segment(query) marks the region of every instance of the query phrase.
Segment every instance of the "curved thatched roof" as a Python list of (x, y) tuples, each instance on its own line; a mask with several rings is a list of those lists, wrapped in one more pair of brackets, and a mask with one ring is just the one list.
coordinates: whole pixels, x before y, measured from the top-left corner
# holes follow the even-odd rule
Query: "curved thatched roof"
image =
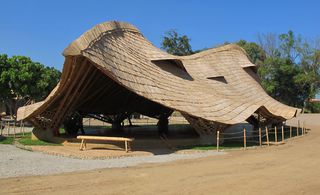
[(60, 83), (49, 96), (43, 102), (18, 109), (18, 119), (27, 119), (44, 128), (57, 128), (66, 114), (75, 110), (105, 114), (115, 114), (125, 111), (136, 111), (151, 116), (155, 116), (162, 112), (173, 110), (180, 111), (183, 115), (223, 124), (233, 124), (245, 121), (249, 117), (258, 110), (264, 116), (282, 120), (294, 117), (297, 109), (283, 104), (268, 96), (262, 88), (255, 72), (255, 65), (249, 61), (243, 49), (235, 45), (228, 45), (204, 51), (193, 55), (180, 57), (167, 54), (154, 46), (132, 25), (120, 22), (108, 22), (97, 25), (85, 33), (73, 42), (64, 50), (65, 62)]

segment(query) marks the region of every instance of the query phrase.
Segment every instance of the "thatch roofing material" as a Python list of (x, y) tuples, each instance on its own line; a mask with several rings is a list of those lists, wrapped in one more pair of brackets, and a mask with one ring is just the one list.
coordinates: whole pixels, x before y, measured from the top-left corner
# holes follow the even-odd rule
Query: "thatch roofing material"
[[(249, 117), (260, 108), (261, 112), (266, 116), (284, 120), (295, 116), (297, 109), (285, 105), (268, 96), (257, 81), (256, 75), (252, 69), (256, 66), (250, 62), (243, 49), (235, 45), (228, 45), (208, 50), (189, 56), (175, 56), (168, 54), (153, 46), (136, 28), (129, 24), (117, 22), (107, 22), (94, 27), (69, 45), (63, 53), (66, 59), (60, 84), (44, 102), (18, 109), (18, 119), (31, 119), (39, 115), (47, 109), (57, 112), (63, 98), (58, 96), (68, 91), (68, 82), (72, 79), (80, 80), (81, 76), (75, 76), (80, 69), (85, 65), (89, 70), (82, 69), (81, 74), (98, 69), (107, 77), (132, 93), (170, 109), (179, 111), (186, 115), (205, 120), (225, 124), (233, 124), (245, 121)], [(81, 104), (81, 100), (77, 100), (77, 104)], [(68, 112), (72, 111), (71, 106)], [(104, 97), (106, 102), (108, 97)]]

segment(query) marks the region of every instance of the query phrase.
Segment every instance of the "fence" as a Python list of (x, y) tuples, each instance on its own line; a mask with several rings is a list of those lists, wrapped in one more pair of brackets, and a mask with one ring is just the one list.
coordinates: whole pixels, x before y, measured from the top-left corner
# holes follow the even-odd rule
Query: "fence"
[(223, 139), (224, 143), (222, 144), (226, 145), (229, 143), (239, 142), (243, 143), (243, 148), (246, 149), (249, 142), (252, 146), (257, 145), (261, 146), (265, 145), (270, 146), (271, 144), (276, 145), (280, 144), (284, 144), (286, 139), (289, 139), (298, 136), (302, 136), (308, 133), (311, 130), (306, 128), (305, 123), (300, 128), (300, 122), (299, 120), (297, 126), (281, 126), (280, 128), (276, 126), (273, 128), (264, 127), (257, 130), (249, 131), (253, 134), (249, 137), (247, 135), (248, 131), (244, 128), (241, 132), (224, 133), (217, 130), (216, 146), (217, 152), (223, 145), (220, 143)]

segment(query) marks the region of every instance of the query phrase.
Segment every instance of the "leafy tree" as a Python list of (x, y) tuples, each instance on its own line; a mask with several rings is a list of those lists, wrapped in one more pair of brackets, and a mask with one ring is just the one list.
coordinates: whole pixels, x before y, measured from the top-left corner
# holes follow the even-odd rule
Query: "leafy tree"
[(21, 56), (12, 56), (10, 59), (5, 53), (0, 56), (0, 89), (1, 91), (0, 96), (0, 100), (6, 104), (9, 108), (11, 114), (15, 112), (15, 100), (28, 99), (32, 100), (37, 101), (44, 99), (58, 82), (61, 75), (59, 71), (53, 68), (46, 67), (38, 62), (33, 62), (29, 57)]
[(253, 42), (248, 42), (244, 40), (241, 40), (236, 43), (236, 44), (243, 48), (245, 50), (249, 57), (252, 63), (256, 64), (257, 65), (262, 65), (266, 58), (266, 55), (264, 50), (257, 44)]
[(171, 31), (166, 32), (164, 37), (162, 41), (161, 48), (171, 54), (180, 56), (189, 55), (194, 53), (192, 50), (190, 43), (189, 44), (190, 40), (186, 35), (179, 35), (175, 30), (171, 30)]
[(291, 30), (287, 33), (279, 35), (277, 40), (273, 38), (269, 35), (259, 39), (260, 43), (262, 43), (261, 47), (268, 49), (267, 56), (263, 64), (258, 71), (262, 81), (262, 85), (271, 96), (286, 104), (298, 107), (307, 107), (307, 109), (314, 111), (320, 111), (315, 105), (306, 103), (308, 98), (314, 98), (318, 91), (320, 86), (319, 82), (320, 78), (319, 72), (320, 60), (320, 52), (319, 48), (313, 47), (306, 41), (303, 42), (301, 36), (296, 36)]

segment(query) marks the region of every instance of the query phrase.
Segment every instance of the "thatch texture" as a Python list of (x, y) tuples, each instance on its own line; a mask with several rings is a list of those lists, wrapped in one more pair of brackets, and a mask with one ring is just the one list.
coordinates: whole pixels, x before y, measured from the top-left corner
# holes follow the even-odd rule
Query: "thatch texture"
[(131, 24), (116, 22), (107, 22), (96, 26), (85, 33), (67, 47), (63, 53), (65, 60), (62, 76), (59, 84), (51, 94), (43, 102), (18, 109), (18, 119), (28, 119), (41, 129), (57, 129), (67, 114), (76, 110), (86, 113), (113, 114), (124, 112), (138, 112), (156, 118), (159, 114), (174, 110), (182, 113), (197, 129), (202, 128), (200, 123), (225, 126), (242, 122), (248, 119), (253, 113), (258, 112), (264, 117), (282, 121), (295, 116), (297, 109), (283, 104), (268, 96), (262, 88), (257, 77), (255, 65), (250, 62), (244, 50), (235, 45), (228, 45), (204, 51), (193, 55), (180, 57), (167, 54), (154, 46)]

